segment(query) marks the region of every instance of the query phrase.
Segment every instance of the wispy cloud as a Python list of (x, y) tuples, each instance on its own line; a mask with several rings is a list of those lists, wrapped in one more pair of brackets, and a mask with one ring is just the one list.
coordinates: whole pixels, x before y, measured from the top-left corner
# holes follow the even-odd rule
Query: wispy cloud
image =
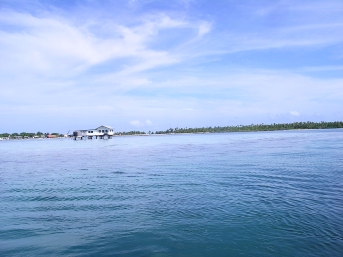
[(134, 120), (130, 121), (130, 124), (136, 127), (142, 127), (151, 126), (152, 124), (152, 122), (148, 119), (144, 121), (143, 122), (138, 120)]
[(203, 21), (205, 22), (201, 22), (198, 29), (198, 36), (201, 37), (206, 34), (210, 32), (211, 28), (211, 24), (209, 22)]
[(20, 9), (8, 2), (8, 9), (0, 9), (0, 71), (1, 83), (0, 106), (7, 118), (22, 120), (30, 114), (45, 121), (52, 113), (62, 124), (63, 118), (70, 117), (70, 122), (77, 122), (92, 127), (86, 114), (91, 115), (93, 121), (109, 124), (118, 120), (123, 124), (121, 129), (136, 127), (151, 129), (164, 126), (202, 125), (218, 125), (232, 122), (271, 121), (276, 117), (288, 119), (305, 119), (309, 117), (340, 117), (343, 99), (342, 55), (343, 35), (343, 10), (341, 1), (308, 1), (302, 2), (268, 1), (261, 3), (244, 2), (239, 4), (230, 2), (220, 4), (197, 1), (182, 1), (158, 3), (149, 1), (131, 1), (118, 3), (114, 9), (113, 3), (104, 1), (102, 5), (92, 2), (82, 3), (80, 8), (70, 8), (58, 3), (49, 5), (41, 3), (38, 10), (27, 7)]
[(343, 70), (343, 64), (342, 66), (338, 65), (336, 66), (327, 66), (311, 67), (304, 67), (298, 70), (301, 70), (299, 71), (309, 72), (313, 72), (330, 71), (339, 71)]
[(290, 111), (290, 114), (293, 116), (300, 116), (300, 113), (297, 111)]

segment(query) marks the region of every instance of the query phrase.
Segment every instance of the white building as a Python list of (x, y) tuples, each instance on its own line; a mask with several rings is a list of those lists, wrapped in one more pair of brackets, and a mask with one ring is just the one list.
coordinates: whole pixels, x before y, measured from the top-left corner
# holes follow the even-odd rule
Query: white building
[(89, 136), (99, 136), (108, 135), (112, 136), (114, 135), (114, 131), (112, 127), (108, 126), (105, 126), (103, 125), (95, 129), (90, 129), (86, 131), (86, 135)]
[(109, 138), (111, 138), (114, 134), (114, 130), (112, 127), (103, 125), (99, 127), (95, 129), (81, 130), (77, 130), (73, 132), (73, 136), (76, 140), (77, 137), (80, 137), (82, 140), (82, 137), (87, 137), (92, 140), (93, 136), (103, 138), (106, 136)]

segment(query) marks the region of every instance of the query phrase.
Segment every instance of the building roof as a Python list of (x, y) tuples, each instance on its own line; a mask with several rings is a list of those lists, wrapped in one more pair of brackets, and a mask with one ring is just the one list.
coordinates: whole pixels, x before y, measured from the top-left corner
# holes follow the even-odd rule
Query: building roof
[(97, 129), (101, 127), (105, 127), (111, 129), (112, 129), (114, 128), (106, 125), (102, 125), (97, 128), (95, 129)]

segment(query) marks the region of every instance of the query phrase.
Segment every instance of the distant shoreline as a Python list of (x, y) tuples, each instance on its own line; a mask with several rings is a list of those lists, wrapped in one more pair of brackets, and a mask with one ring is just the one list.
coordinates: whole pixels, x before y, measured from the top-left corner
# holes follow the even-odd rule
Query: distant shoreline
[[(214, 127), (190, 128), (172, 128), (162, 131), (154, 131), (156, 132), (149, 131), (148, 133), (141, 131), (115, 132), (113, 136), (137, 136), (160, 135), (190, 134), (208, 134), (221, 133), (244, 132), (263, 132), (301, 130), (335, 129), (343, 129), (343, 121), (325, 122), (311, 122), (307, 121), (309, 122), (304, 122), (264, 124), (239, 125), (235, 126), (226, 126), (222, 127), (218, 126)], [(73, 136), (67, 134), (51, 133), (53, 134), (39, 132), (35, 133), (29, 133), (23, 132), (21, 133), (11, 133), (13, 134), (6, 133), (0, 134), (0, 141), (13, 140), (23, 140), (34, 139), (38, 140), (45, 139), (55, 139), (68, 138)]]
[[(239, 131), (209, 132), (195, 132), (175, 133), (169, 133), (149, 134), (140, 134), (120, 135), (114, 135), (111, 137), (128, 137), (149, 136), (164, 136), (169, 135), (167, 136), (178, 135), (190, 135), (195, 134), (193, 135), (200, 134), (215, 134), (236, 133), (241, 133), (268, 132), (274, 132), (281, 131), (279, 132), (292, 131), (299, 131), (320, 130), (339, 129), (343, 129), (343, 128), (319, 128), (317, 129), (296, 129), (278, 130), (250, 131)], [(15, 138), (7, 139), (0, 139), (0, 141), (16, 141), (39, 140), (43, 140), (72, 139), (72, 137), (57, 137), (53, 138), (33, 138), (13, 139)]]
[(282, 123), (275, 124), (277, 123), (271, 124), (256, 124), (246, 125), (226, 126), (222, 127), (218, 126), (214, 127), (190, 128), (174, 128), (176, 129), (171, 128), (167, 130), (163, 131), (156, 131), (155, 134), (184, 133), (211, 133), (234, 132), (242, 132), (265, 131), (274, 131), (291, 130), (314, 129), (326, 129), (343, 128), (343, 121), (325, 122), (307, 122)]
[(123, 135), (114, 135), (113, 137), (133, 136), (154, 136), (173, 135), (178, 135), (197, 134), (210, 134), (237, 133), (243, 133), (250, 132), (248, 133), (259, 132), (267, 132), (286, 131), (298, 131), (303, 130), (301, 131), (308, 130), (319, 130), (338, 129), (343, 129), (343, 128), (320, 128), (316, 129), (294, 129), (276, 130), (265, 130), (247, 131), (233, 131), (215, 132), (194, 132), (176, 133), (168, 133), (150, 134), (141, 134)]

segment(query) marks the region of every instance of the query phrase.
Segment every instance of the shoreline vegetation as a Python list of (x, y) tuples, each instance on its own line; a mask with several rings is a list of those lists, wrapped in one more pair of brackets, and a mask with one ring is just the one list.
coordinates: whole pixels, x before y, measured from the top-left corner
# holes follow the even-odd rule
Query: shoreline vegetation
[[(246, 132), (269, 131), (292, 130), (315, 129), (330, 129), (343, 128), (343, 121), (327, 122), (312, 122), (308, 121), (308, 122), (281, 123), (267, 124), (254, 124), (248, 125), (226, 126), (221, 127), (219, 126), (212, 127), (190, 128), (171, 128), (164, 131), (148, 132), (139, 131), (119, 132), (114, 133), (114, 136), (144, 135), (152, 135), (175, 134), (181, 134), (204, 133), (217, 133), (240, 132)], [(27, 139), (57, 138), (65, 138), (70, 137), (70, 135), (57, 133), (41, 133), (43, 132), (31, 133), (23, 132), (21, 133), (4, 133), (0, 134), (0, 140)]]
[(44, 133), (40, 132), (34, 133), (20, 132), (22, 133), (14, 133), (10, 134), (8, 133), (4, 133), (0, 134), (0, 140), (4, 140), (21, 139), (34, 139), (53, 138), (65, 138), (69, 136), (65, 134), (55, 133)]
[(156, 131), (155, 134), (186, 133), (216, 133), (239, 132), (246, 132), (269, 131), (289, 130), (310, 129), (326, 129), (343, 128), (343, 121), (327, 122), (307, 122), (282, 123), (267, 124), (261, 123), (263, 124), (240, 125), (234, 126), (229, 126), (219, 127), (221, 126), (213, 127), (191, 128), (177, 128), (173, 129), (171, 128), (165, 131)]

